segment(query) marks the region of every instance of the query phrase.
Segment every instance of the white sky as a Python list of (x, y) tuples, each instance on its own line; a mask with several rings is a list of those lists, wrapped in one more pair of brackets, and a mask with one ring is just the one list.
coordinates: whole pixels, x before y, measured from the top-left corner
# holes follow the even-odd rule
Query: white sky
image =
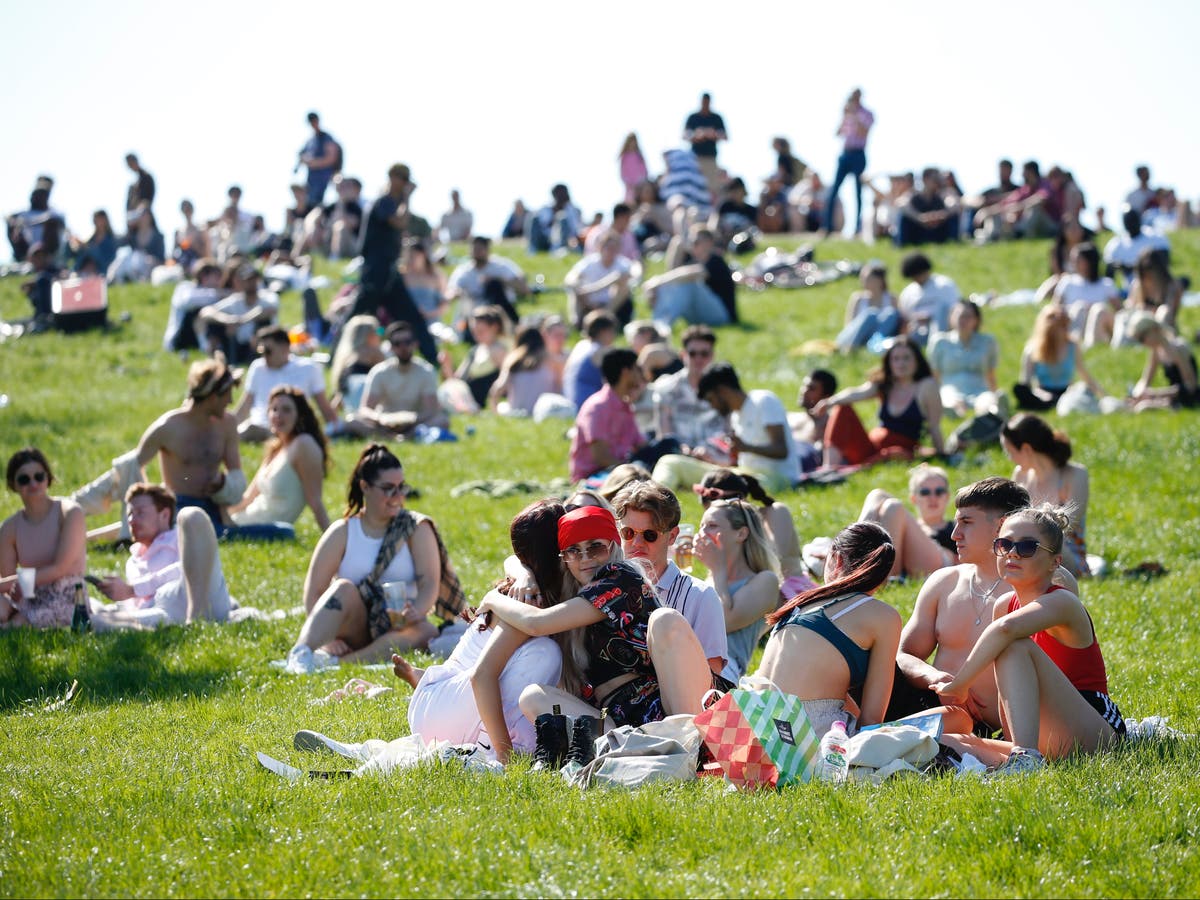
[(107, 208), (119, 230), (129, 174), (122, 157), (134, 150), (159, 183), (154, 212), (169, 237), (181, 197), (191, 197), (201, 218), (217, 215), (232, 182), (244, 187), (243, 207), (280, 226), (296, 154), (309, 133), (303, 116), (312, 107), (345, 149), (346, 173), (360, 176), (368, 196), (377, 194), (392, 161), (407, 162), (419, 186), (413, 208), (435, 223), (458, 186), (480, 233), (497, 233), (515, 197), (540, 206), (554, 181), (565, 180), (585, 214), (610, 207), (621, 195), (616, 158), (625, 133), (636, 130), (653, 172), (661, 169), (659, 152), (679, 144), (683, 121), (707, 89), (729, 128), (720, 163), (745, 178), (753, 193), (774, 162), (769, 140), (777, 133), (790, 137), (794, 152), (829, 179), (839, 148), (833, 136), (845, 96), (857, 84), (877, 119), (868, 149), (869, 172), (951, 166), (968, 193), (994, 183), (997, 158), (1059, 163), (1074, 171), (1091, 207), (1118, 208), (1139, 162), (1151, 164), (1155, 183), (1170, 184), (1193, 203), (1200, 189), (1195, 91), (1200, 84), (1200, 4), (1187, 0), (1075, 3), (1029, 2), (689, 3), (510, 3), (212, 2), (173, 4), (119, 0), (36, 4), (0, 0), (0, 83), (5, 85), (5, 138), (0, 149), (0, 211), (23, 209), (37, 173), (56, 177), (52, 204), (86, 237), (93, 208)]

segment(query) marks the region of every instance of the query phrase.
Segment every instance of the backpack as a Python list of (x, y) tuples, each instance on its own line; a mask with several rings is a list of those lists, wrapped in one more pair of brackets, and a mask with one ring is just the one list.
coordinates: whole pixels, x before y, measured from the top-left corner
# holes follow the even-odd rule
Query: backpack
[(343, 149), (339, 142), (327, 133), (326, 138), (333, 146), (336, 152), (336, 155), (331, 167), (334, 174), (338, 174), (342, 172), (343, 168)]

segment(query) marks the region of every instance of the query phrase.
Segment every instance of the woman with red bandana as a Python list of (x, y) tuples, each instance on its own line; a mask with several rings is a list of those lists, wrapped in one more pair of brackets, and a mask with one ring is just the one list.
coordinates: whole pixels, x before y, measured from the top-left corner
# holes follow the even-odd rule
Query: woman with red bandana
[(559, 520), (558, 545), (565, 569), (563, 594), (574, 597), (551, 608), (538, 608), (492, 592), (479, 607), (480, 613), (490, 611), (513, 627), (533, 636), (571, 632), (564, 653), (582, 670), (582, 699), (553, 686), (538, 685), (525, 689), (519, 703), (530, 721), (558, 706), (568, 717), (597, 716), (605, 709), (604, 726), (639, 725), (675, 714), (700, 712), (702, 695), (713, 686), (713, 677), (700, 644), (689, 624), (677, 611), (659, 605), (653, 588), (636, 562), (624, 561), (615, 519), (609, 510), (588, 506), (572, 511)]

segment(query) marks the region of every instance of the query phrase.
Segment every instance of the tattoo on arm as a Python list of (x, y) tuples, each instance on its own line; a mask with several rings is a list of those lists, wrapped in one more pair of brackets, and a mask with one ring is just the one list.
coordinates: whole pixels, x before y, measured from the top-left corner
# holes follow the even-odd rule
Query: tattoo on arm
[(342, 600), (335, 594), (326, 598), (324, 605), (326, 609), (341, 611), (343, 608)]

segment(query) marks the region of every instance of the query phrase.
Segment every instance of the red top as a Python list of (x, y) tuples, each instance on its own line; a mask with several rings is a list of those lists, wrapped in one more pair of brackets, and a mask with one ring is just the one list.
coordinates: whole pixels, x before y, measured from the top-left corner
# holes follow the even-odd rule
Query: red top
[[(1074, 648), (1065, 645), (1045, 631), (1036, 632), (1029, 637), (1055, 664), (1078, 691), (1092, 691), (1108, 694), (1108, 689), (1105, 665), (1089, 612), (1088, 616), (1094, 638), (1087, 648)], [(1020, 606), (1015, 591), (1008, 602), (1008, 613), (1015, 612)], [(1064, 589), (1056, 585), (1049, 590)]]

